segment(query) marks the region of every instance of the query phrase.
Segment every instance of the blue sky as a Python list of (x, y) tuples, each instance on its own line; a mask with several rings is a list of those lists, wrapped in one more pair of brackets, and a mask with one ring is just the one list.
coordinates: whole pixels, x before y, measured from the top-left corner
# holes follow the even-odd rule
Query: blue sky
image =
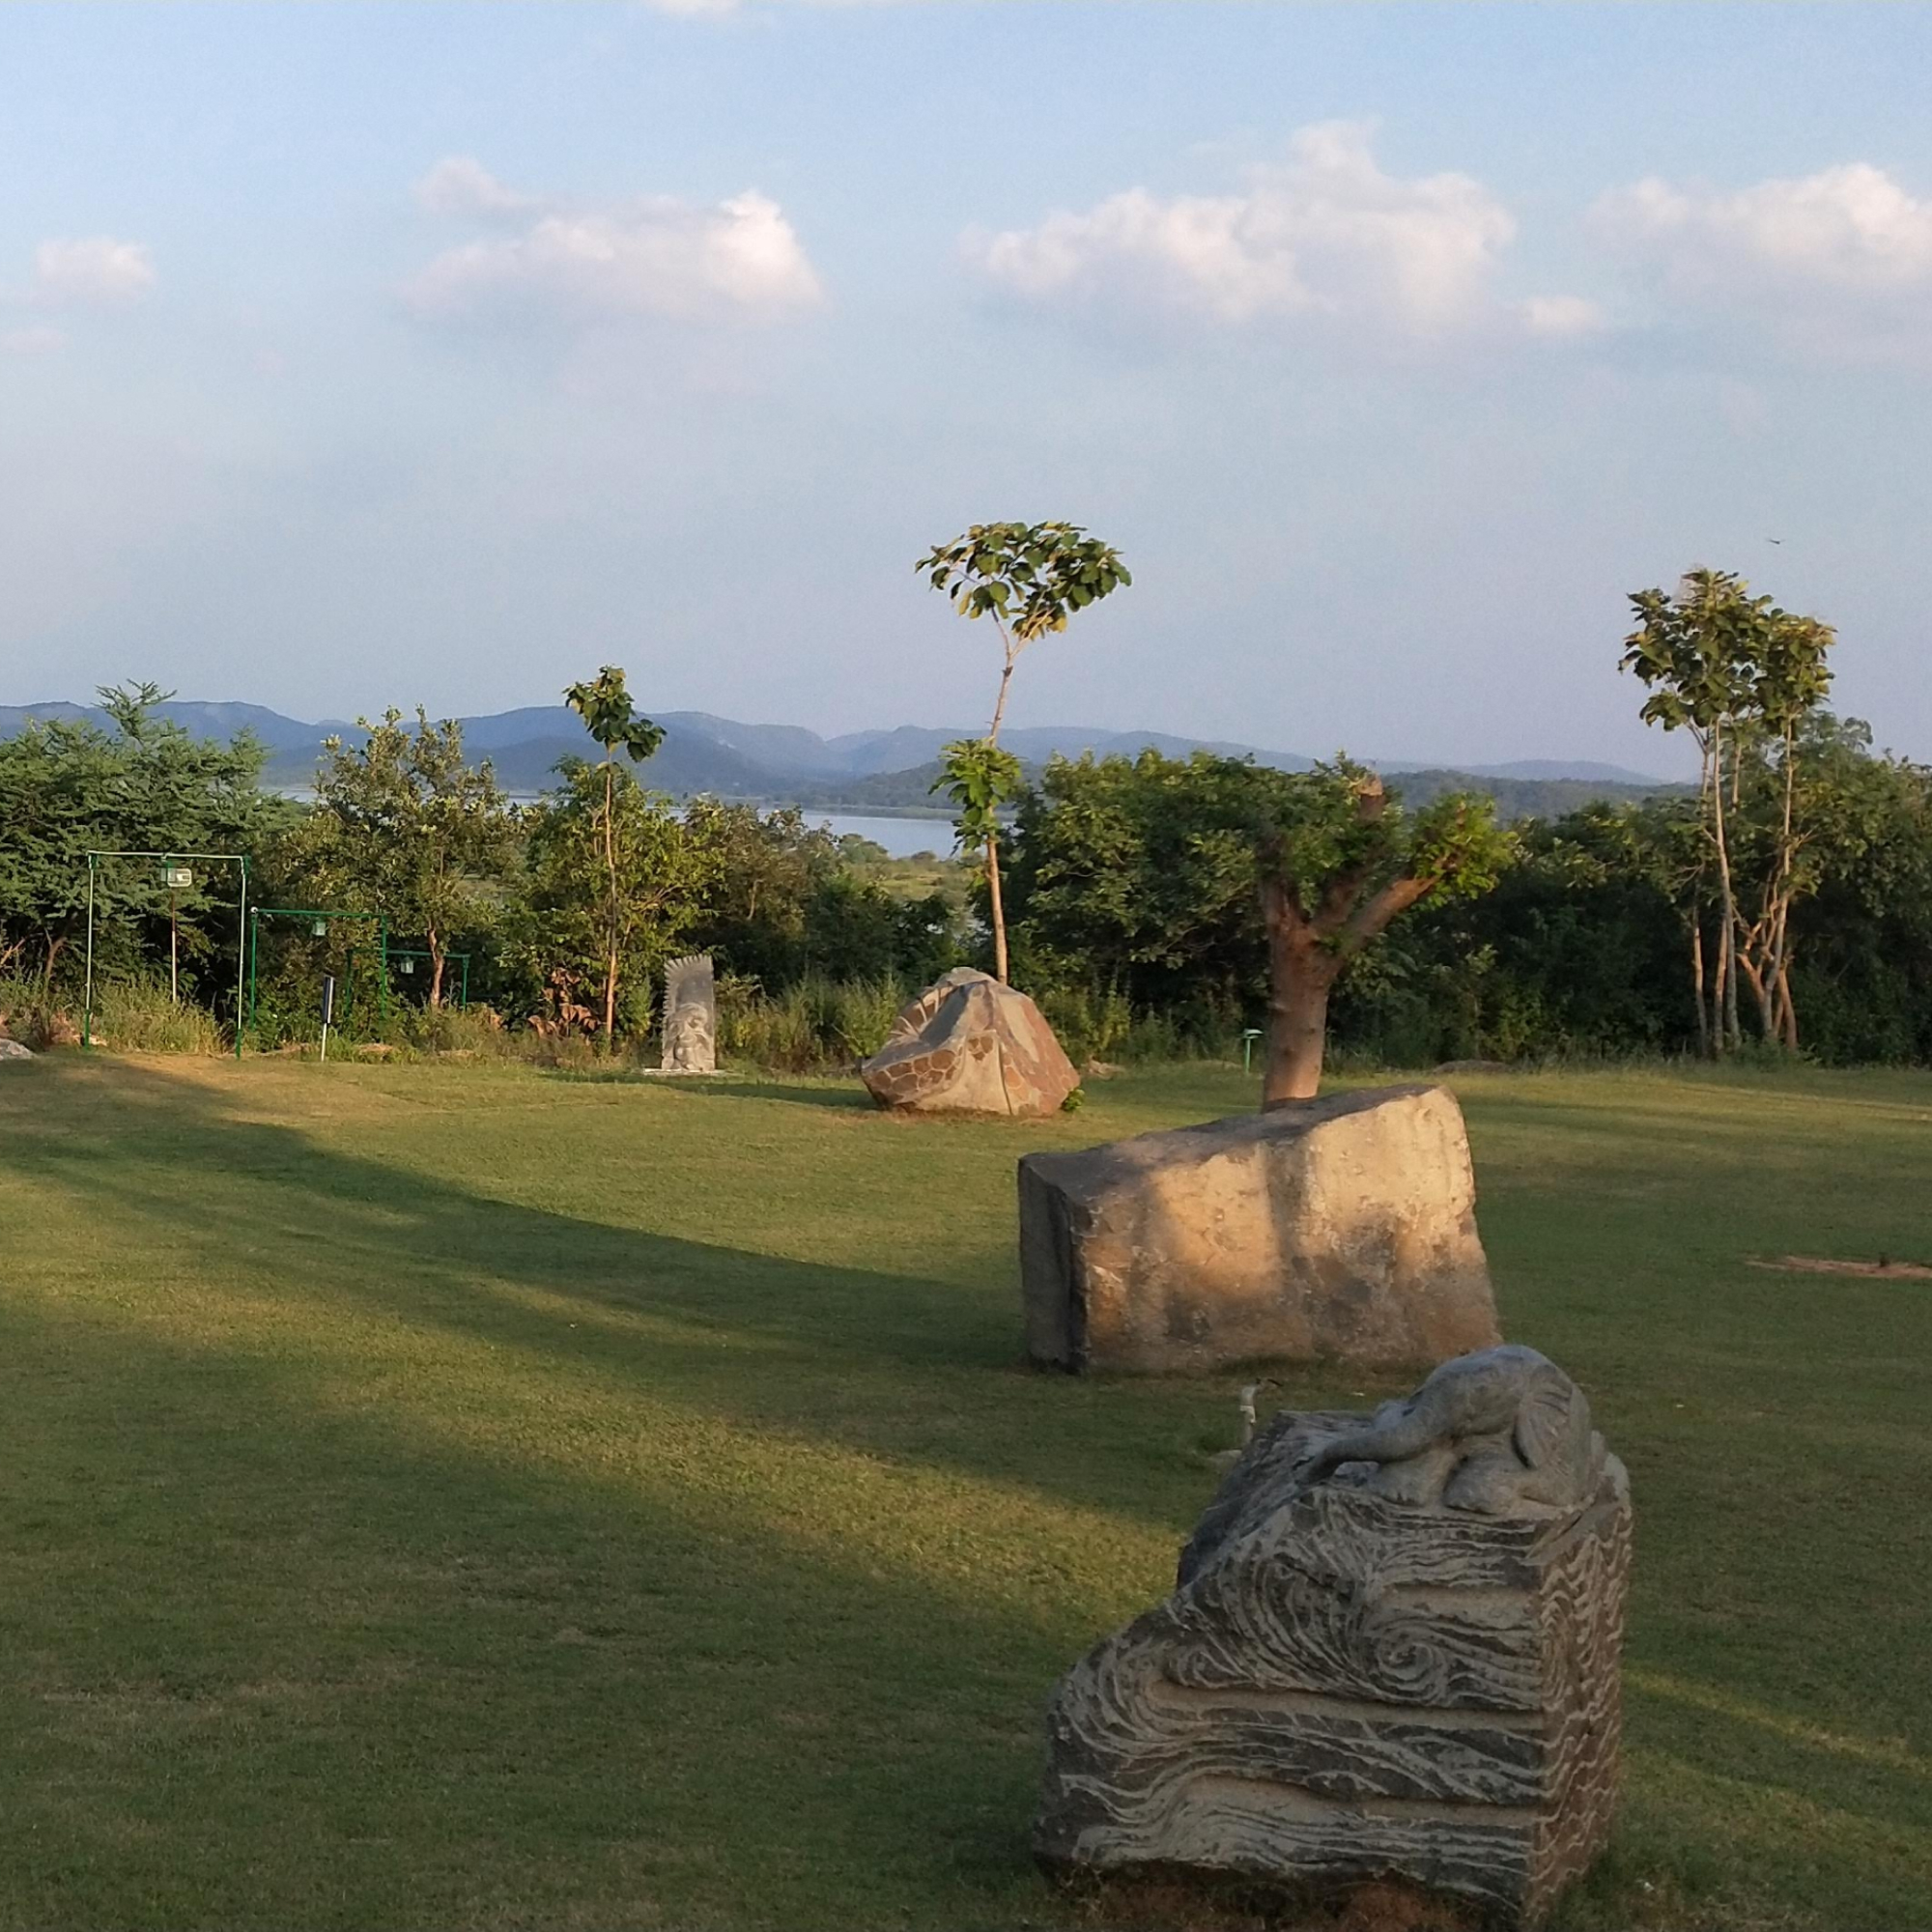
[(1840, 627), (1838, 701), (1898, 750), (1932, 757), (1932, 684), (1921, 668), (1932, 576), (1932, 126), (1918, 96), (1932, 63), (1932, 10), (1894, 8), (1560, 8), (782, 4), (728, 6), (0, 8), (0, 702), (74, 695), (123, 675), (317, 717), (421, 702), (441, 713), (551, 701), (566, 680), (618, 661), (645, 704), (838, 728), (979, 720), (991, 699), (995, 647), (912, 577), (917, 553), (978, 519), (1069, 517), (1121, 545), (1137, 582), (1024, 663), (1014, 720), (1159, 727), (1309, 751), (1476, 761), (1576, 755), (1678, 770), (1681, 751), (1634, 722), (1638, 694), (1614, 670), (1627, 591), (1709, 561)]

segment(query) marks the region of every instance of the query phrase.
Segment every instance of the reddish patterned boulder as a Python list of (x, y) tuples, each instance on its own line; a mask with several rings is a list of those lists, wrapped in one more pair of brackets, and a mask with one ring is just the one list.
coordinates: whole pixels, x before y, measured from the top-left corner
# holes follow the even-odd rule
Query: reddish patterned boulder
[(960, 968), (947, 974), (902, 1010), (882, 1048), (859, 1067), (866, 1085), (879, 1105), (902, 1111), (1037, 1117), (1056, 1113), (1078, 1083), (1078, 1075), (1032, 1000), (974, 968)]

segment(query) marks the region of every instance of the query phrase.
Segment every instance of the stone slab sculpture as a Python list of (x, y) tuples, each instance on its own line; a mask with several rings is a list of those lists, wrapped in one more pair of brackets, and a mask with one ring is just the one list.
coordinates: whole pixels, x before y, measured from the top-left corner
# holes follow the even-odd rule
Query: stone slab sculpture
[(1605, 1846), (1615, 1799), (1620, 1739), (1620, 1655), (1632, 1520), (1627, 1474), (1592, 1428), (1587, 1402), (1563, 1372), (1532, 1350), (1503, 1346), (1442, 1364), (1408, 1401), (1371, 1415), (1281, 1414), (1263, 1430), (1231, 1470), (1181, 1556), (1175, 1594), (1088, 1654), (1059, 1685), (1048, 1712), (1049, 1765), (1033, 1844), (1049, 1873), (1241, 1875), (1322, 1898), (1391, 1882), (1472, 1910), (1491, 1923), (1530, 1928)]
[(1075, 1371), (1190, 1372), (1264, 1358), (1383, 1367), (1416, 1367), (1499, 1341), (1492, 1286), (1474, 1217), (1474, 1178), (1463, 1118), (1454, 1097), (1440, 1087), (1404, 1086), (1332, 1095), (1255, 1115), (1150, 1134), (1079, 1151), (1030, 1154), (1018, 1164), (1020, 1253), (1028, 1350), (1036, 1361)]
[(900, 1011), (883, 1046), (858, 1069), (868, 1091), (881, 1106), (904, 1112), (1038, 1117), (1056, 1113), (1078, 1085), (1080, 1077), (1037, 1009), (1026, 995), (973, 968), (958, 968), (945, 975)]
[(708, 953), (676, 958), (667, 963), (661, 1071), (668, 1073), (711, 1073), (716, 1071), (716, 1009), (713, 961)]

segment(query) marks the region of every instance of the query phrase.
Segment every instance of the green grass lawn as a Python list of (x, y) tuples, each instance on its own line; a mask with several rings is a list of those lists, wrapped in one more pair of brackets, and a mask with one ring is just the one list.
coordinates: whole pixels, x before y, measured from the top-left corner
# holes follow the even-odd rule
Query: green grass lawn
[[(1233, 1439), (1235, 1382), (1080, 1381), (1029, 1372), (1019, 1354), (1012, 1176), (1015, 1155), (1244, 1109), (1254, 1090), (1231, 1069), (1166, 1069), (1106, 1082), (1080, 1114), (1031, 1125), (904, 1122), (873, 1114), (855, 1085), (676, 1086), (494, 1067), (50, 1059), (0, 1069), (0, 1927), (1011, 1928), (1068, 1924), (1025, 1857), (1046, 1691), (1085, 1645), (1166, 1591), (1176, 1549), (1214, 1483), (1208, 1452)], [(1611, 1861), (1565, 1912), (1568, 1926), (1904, 1932), (1932, 1923), (1932, 1284), (1767, 1272), (1754, 1256), (1932, 1257), (1932, 1077), (1537, 1075), (1462, 1080), (1505, 1328), (1573, 1371), (1633, 1473), (1639, 1526), (1627, 1665), (1627, 1798)], [(1390, 1385), (1312, 1374), (1292, 1381), (1293, 1402), (1379, 1397)]]

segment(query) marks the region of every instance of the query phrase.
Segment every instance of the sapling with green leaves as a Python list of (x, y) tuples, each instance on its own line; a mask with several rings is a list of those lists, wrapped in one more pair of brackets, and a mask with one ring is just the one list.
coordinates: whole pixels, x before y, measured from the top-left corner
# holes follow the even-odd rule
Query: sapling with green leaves
[(593, 836), (600, 838), (605, 863), (605, 900), (604, 911), (605, 963), (602, 1031), (607, 1053), (613, 1047), (623, 923), (615, 790), (619, 751), (635, 765), (652, 756), (664, 742), (664, 728), (635, 711), (621, 668), (605, 666), (594, 679), (572, 684), (563, 695), (606, 754), (597, 768), (603, 776), (603, 803), (593, 819)]
[(991, 723), (983, 739), (953, 741), (942, 751), (942, 776), (931, 789), (945, 789), (958, 810), (957, 830), (961, 849), (983, 854), (997, 979), (1008, 978), (1009, 958), (999, 868), (999, 810), (1018, 793), (1022, 777), (1018, 761), (999, 750), (998, 740), (1014, 668), (1025, 649), (1041, 638), (1065, 629), (1072, 615), (1132, 581), (1117, 551), (1073, 524), (1007, 522), (971, 526), (961, 537), (936, 546), (913, 566), (968, 619), (991, 618), (1002, 641), (1003, 665)]

